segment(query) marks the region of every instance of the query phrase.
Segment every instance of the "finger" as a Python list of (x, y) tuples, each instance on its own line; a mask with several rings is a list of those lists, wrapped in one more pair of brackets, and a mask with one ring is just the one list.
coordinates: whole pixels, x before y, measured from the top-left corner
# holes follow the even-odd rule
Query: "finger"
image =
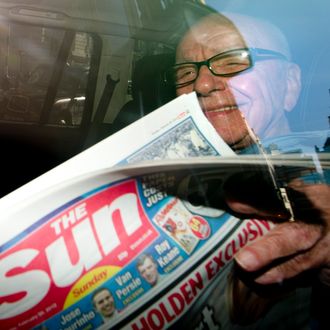
[(237, 200), (230, 198), (226, 198), (226, 204), (237, 217), (244, 218), (251, 217), (265, 220), (266, 219), (277, 221), (278, 220), (289, 220), (290, 214), (285, 210), (264, 210), (260, 208), (255, 207), (250, 204)]
[[(330, 186), (326, 184), (305, 184), (299, 180), (294, 180), (289, 184), (289, 188), (291, 188), (291, 193), (296, 192), (300, 193), (300, 199), (297, 199), (297, 195), (292, 197), (296, 199), (297, 208), (304, 208), (303, 212), (307, 213), (306, 212), (306, 206), (311, 205), (311, 209), (318, 210), (322, 219), (329, 223), (330, 219), (330, 205), (329, 201), (330, 197)], [(307, 199), (310, 203), (305, 203)]]
[[(227, 204), (233, 206), (232, 210), (244, 214), (244, 212), (236, 211), (235, 207), (240, 205), (235, 203), (237, 202), (241, 203), (241, 206), (250, 206), (259, 212), (270, 214), (281, 212), (285, 212), (286, 210), (283, 203), (274, 186), (273, 182), (269, 180), (269, 175), (262, 176), (260, 171), (246, 170), (248, 171), (236, 173), (227, 178), (223, 185), (223, 190)], [(250, 215), (252, 211), (248, 211)]]
[(238, 213), (247, 214), (245, 215), (250, 215), (258, 213), (259, 211), (258, 209), (254, 207), (249, 204), (237, 200), (231, 199), (226, 199), (226, 202), (229, 207), (234, 211)]
[(317, 241), (321, 238), (322, 232), (322, 226), (314, 225), (298, 222), (294, 223), (286, 223), (280, 224), (269, 232), (269, 233), (239, 251), (235, 258), (237, 263), (245, 270), (250, 272), (259, 270), (269, 265), (280, 258), (290, 256), (309, 249), (316, 244)]
[(278, 266), (273, 267), (265, 273), (255, 279), (255, 282), (259, 284), (268, 284), (281, 283), (283, 280), (292, 278), (306, 271), (319, 267), (325, 259), (324, 250), (322, 252), (318, 247), (314, 247), (309, 250), (293, 257), (284, 262), (277, 265)]
[[(287, 190), (289, 198), (294, 209), (295, 218), (310, 223), (327, 223), (330, 227), (330, 205), (329, 201), (330, 195), (330, 186), (325, 184), (306, 184), (300, 180), (294, 180), (289, 185)], [(244, 194), (237, 192), (237, 189), (233, 189), (233, 185), (230, 185), (227, 189), (225, 199), (227, 205), (235, 216), (242, 218), (247, 218), (249, 215), (260, 219), (262, 218), (277, 221), (289, 220), (290, 214), (287, 209), (279, 206), (278, 203), (273, 204), (265, 203), (265, 198), (273, 203), (274, 203), (274, 198), (268, 198), (270, 197), (268, 193), (263, 194), (264, 199), (260, 198), (260, 191), (264, 193), (265, 189), (261, 189), (258, 193), (244, 191)], [(252, 195), (258, 198), (257, 199), (250, 196)]]

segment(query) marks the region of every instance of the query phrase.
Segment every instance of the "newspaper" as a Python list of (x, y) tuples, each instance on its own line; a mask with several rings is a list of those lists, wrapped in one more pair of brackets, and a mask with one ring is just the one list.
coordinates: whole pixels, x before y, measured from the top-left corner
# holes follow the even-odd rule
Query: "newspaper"
[[(0, 200), (1, 219), (0, 254), (0, 329), (164, 329), (184, 320), (186, 327), (189, 309), (196, 305), (220, 276), (221, 291), (216, 299), (223, 303), (220, 314), (213, 315), (215, 308), (204, 302), (190, 324), (195, 328), (219, 328), (230, 321), (225, 283), (230, 279), (231, 263), (236, 252), (245, 245), (263, 235), (273, 227), (273, 223), (253, 219), (242, 221), (215, 207), (191, 202), (187, 195), (192, 192), (191, 180), (198, 178), (198, 185), (205, 185), (204, 177), (212, 177), (223, 181), (227, 174), (238, 169), (245, 171), (252, 163), (248, 158), (237, 163), (237, 157), (221, 139), (203, 115), (193, 93), (178, 98), (142, 119), (80, 154)], [(260, 167), (264, 166), (264, 161), (260, 158)]]

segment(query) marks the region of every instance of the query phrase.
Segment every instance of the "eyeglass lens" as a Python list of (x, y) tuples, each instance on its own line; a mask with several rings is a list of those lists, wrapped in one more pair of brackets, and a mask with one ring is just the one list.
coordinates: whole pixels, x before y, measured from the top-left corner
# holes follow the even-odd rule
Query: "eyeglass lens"
[(251, 67), (252, 65), (251, 57), (248, 51), (243, 49), (241, 50), (235, 50), (217, 55), (206, 61), (202, 62), (185, 63), (176, 65), (173, 68), (174, 71), (172, 72), (175, 83), (177, 86), (186, 84), (192, 82), (197, 79), (199, 68), (203, 65), (207, 65), (211, 72), (215, 75), (221, 75), (225, 76), (230, 75), (244, 71)]

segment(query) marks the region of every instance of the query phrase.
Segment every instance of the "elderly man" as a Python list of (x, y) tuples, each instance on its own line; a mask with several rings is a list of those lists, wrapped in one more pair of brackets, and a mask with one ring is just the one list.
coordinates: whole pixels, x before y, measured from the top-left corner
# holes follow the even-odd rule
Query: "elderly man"
[[(290, 52), (285, 38), (279, 30), (266, 22), (239, 15), (221, 15), (213, 14), (203, 19), (192, 27), (181, 40), (177, 48), (176, 61), (173, 71), (178, 95), (195, 91), (198, 97), (202, 110), (219, 134), (235, 151), (240, 152), (253, 144), (255, 140), (254, 133), (258, 135), (262, 141), (291, 133), (285, 113), (292, 110), (296, 104), (300, 90), (300, 68), (290, 61)], [(277, 262), (275, 266), (268, 268), (267, 272), (260, 274), (256, 281), (265, 284), (277, 282), (294, 276), (311, 267), (321, 267), (323, 277), (328, 279), (330, 263), (330, 234), (328, 228), (330, 224), (330, 212), (327, 201), (330, 193), (327, 185), (308, 186), (295, 182), (290, 185), (293, 190), (305, 194), (311, 203), (321, 211), (320, 219), (313, 224), (300, 222), (281, 224), (268, 235), (241, 251), (236, 258), (239, 265), (248, 271), (256, 271), (268, 266), (274, 261), (286, 256), (282, 262)], [(228, 198), (228, 205), (236, 212), (257, 215), (258, 209), (232, 197)]]
[(195, 91), (198, 96), (202, 108), (206, 116), (225, 141), (235, 150), (239, 150), (248, 146), (251, 142), (251, 136), (242, 114), (257, 135), (262, 139), (289, 133), (289, 126), (285, 115), (285, 111), (291, 111), (295, 105), (300, 91), (300, 71), (297, 65), (290, 62), (290, 53), (284, 37), (275, 27), (243, 17), (238, 20), (242, 28), (240, 29), (224, 16), (216, 15), (210, 15), (192, 28), (181, 41), (177, 51), (175, 70), (176, 86), (178, 95)]
[[(291, 133), (286, 113), (294, 109), (299, 96), (301, 84), (299, 67), (292, 62), (288, 45), (284, 36), (277, 28), (266, 22), (235, 14), (223, 15), (211, 14), (192, 26), (181, 40), (177, 48), (176, 61), (172, 71), (178, 95), (195, 91), (198, 97), (200, 105), (205, 115), (219, 134), (237, 153), (250, 152), (257, 139), (256, 134), (266, 147), (269, 139), (273, 144), (278, 137), (279, 149), (283, 152), (300, 149), (310, 151), (314, 149), (303, 146), (297, 139), (283, 138)], [(267, 235), (239, 251), (235, 258), (241, 269), (251, 274), (256, 284), (280, 283), (285, 279), (292, 278), (310, 269), (318, 269), (322, 282), (330, 286), (330, 209), (329, 204), (330, 188), (327, 184), (307, 185), (300, 181), (290, 183), (291, 195), (304, 196), (302, 207), (306, 212), (298, 209), (296, 223), (281, 223)], [(232, 210), (242, 215), (272, 217), (274, 210), (267, 212), (237, 196), (233, 192), (227, 196), (227, 203)]]

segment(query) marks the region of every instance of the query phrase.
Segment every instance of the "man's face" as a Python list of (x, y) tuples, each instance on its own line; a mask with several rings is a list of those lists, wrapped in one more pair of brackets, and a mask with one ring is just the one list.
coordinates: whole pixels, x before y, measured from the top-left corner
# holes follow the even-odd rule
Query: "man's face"
[[(232, 77), (226, 77), (214, 76), (205, 65), (201, 67), (198, 78), (191, 84), (177, 89), (177, 95), (196, 91), (200, 104), (207, 118), (225, 141), (235, 149), (239, 149), (248, 145), (250, 140), (246, 124), (241, 115), (242, 113), (249, 125), (257, 135), (263, 138), (287, 133), (289, 130), (284, 113), (284, 105), (286, 90), (286, 71), (283, 63), (276, 59), (257, 62), (253, 68)], [(206, 60), (220, 53), (231, 50), (248, 47), (237, 29), (231, 23), (221, 23), (206, 19), (193, 28), (182, 40), (177, 50), (177, 63)]]
[(93, 300), (96, 310), (104, 317), (110, 317), (114, 313), (115, 309), (114, 299), (108, 290), (103, 290), (94, 296)]
[(138, 269), (142, 277), (152, 286), (156, 284), (158, 279), (158, 273), (157, 266), (150, 258), (146, 258), (142, 264), (138, 266)]

